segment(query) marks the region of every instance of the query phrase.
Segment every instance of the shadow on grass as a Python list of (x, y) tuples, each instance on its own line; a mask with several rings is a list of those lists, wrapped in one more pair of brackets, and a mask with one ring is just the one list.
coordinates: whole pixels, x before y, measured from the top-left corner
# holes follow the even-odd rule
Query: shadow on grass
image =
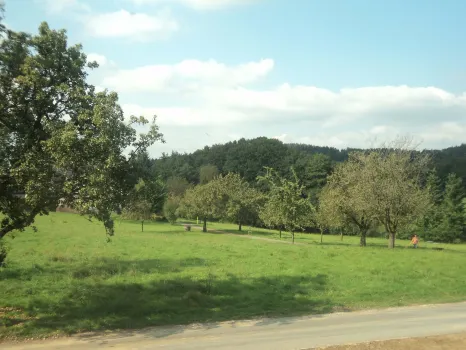
[[(96, 284), (84, 283), (76, 284), (59, 302), (53, 302), (49, 299), (36, 297), (31, 300), (29, 312), (40, 316), (26, 323), (25, 328), (40, 329), (47, 333), (58, 331), (63, 334), (69, 334), (86, 331), (99, 331), (115, 329), (135, 329), (152, 326), (190, 324), (198, 322), (210, 322), (206, 328), (215, 328), (220, 325), (211, 322), (280, 316), (294, 316), (306, 314), (318, 314), (331, 312), (334, 306), (324, 297), (327, 281), (326, 275), (306, 276), (277, 276), (273, 278), (241, 278), (231, 275), (221, 278), (210, 274), (201, 279), (181, 278), (153, 281), (144, 284), (134, 283), (104, 283)], [(181, 326), (143, 331), (126, 331), (116, 336), (121, 337), (135, 334), (143, 334), (148, 337), (162, 337), (181, 332), (187, 328)], [(258, 325), (272, 324), (273, 320), (259, 321)]]
[(52, 256), (47, 265), (34, 264), (29, 268), (12, 268), (6, 267), (0, 271), (0, 280), (16, 279), (18, 280), (29, 281), (38, 274), (61, 275), (64, 277), (70, 276), (74, 279), (79, 280), (85, 279), (89, 277), (102, 279), (106, 279), (116, 275), (133, 274), (169, 274), (182, 272), (184, 268), (199, 266), (208, 266), (212, 263), (205, 259), (196, 257), (192, 258), (178, 260), (166, 259), (147, 259), (130, 261), (106, 258), (90, 259), (88, 261), (73, 265), (73, 261), (70, 257), (65, 260), (56, 256)]

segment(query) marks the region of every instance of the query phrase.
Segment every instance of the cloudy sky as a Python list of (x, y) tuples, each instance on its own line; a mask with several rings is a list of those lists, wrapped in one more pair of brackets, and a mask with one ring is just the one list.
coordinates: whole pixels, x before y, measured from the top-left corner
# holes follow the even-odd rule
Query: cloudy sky
[(14, 29), (35, 32), (40, 22), (45, 20), (54, 28), (67, 28), (70, 42), (82, 43), (89, 59), (97, 61), (101, 67), (90, 75), (92, 84), (118, 92), (125, 113), (149, 116), (156, 114), (167, 144), (154, 146), (150, 153), (155, 156), (174, 150), (183, 152), (244, 137), (249, 138), (260, 136), (275, 137), (284, 141), (333, 146), (338, 148), (362, 147), (401, 135), (410, 135), (421, 141), (423, 148), (441, 148), (466, 142), (466, 20), (466, 0), (440, 0), (409, 1), (403, 0), (152, 0), (6, 0), (6, 24)]

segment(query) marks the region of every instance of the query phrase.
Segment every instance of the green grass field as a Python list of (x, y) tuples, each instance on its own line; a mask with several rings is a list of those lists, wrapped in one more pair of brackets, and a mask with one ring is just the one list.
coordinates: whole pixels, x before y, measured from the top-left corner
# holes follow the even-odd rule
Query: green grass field
[[(279, 231), (243, 226), (242, 231), (238, 231), (238, 225), (229, 224), (229, 223), (214, 222), (208, 224), (208, 230), (215, 231), (220, 231), (240, 235), (250, 235), (258, 237), (285, 241), (292, 243), (292, 237), (290, 233), (283, 231), (280, 239)], [(324, 235), (322, 244), (320, 234), (295, 233), (295, 242), (298, 243), (325, 245), (354, 246), (359, 246), (360, 237), (357, 236)], [(456, 245), (437, 243), (429, 243), (421, 241), (419, 247), (421, 249), (430, 249), (439, 248), (457, 251), (466, 253), (466, 244)], [(388, 240), (380, 237), (367, 237), (367, 245), (370, 247), (379, 247), (386, 248), (388, 245)], [(396, 249), (403, 249), (411, 247), (410, 240), (396, 240)], [(179, 223), (188, 223), (197, 226), (201, 226), (201, 224), (197, 224), (195, 220), (189, 220), (183, 219)]]
[[(0, 337), (4, 339), (61, 335), (93, 330), (140, 328), (146, 326), (240, 319), (268, 316), (288, 316), (367, 308), (438, 302), (452, 302), (466, 299), (466, 247), (462, 245), (443, 245), (444, 251), (432, 250), (430, 245), (422, 244), (423, 249), (385, 249), (386, 241), (381, 239), (368, 239), (369, 247), (358, 248), (358, 237), (325, 237), (322, 245), (318, 235), (297, 235), (297, 242), (310, 243), (305, 245), (280, 244), (214, 233), (184, 232), (183, 227), (160, 223), (146, 223), (144, 233), (140, 232), (140, 223), (116, 221), (116, 236), (107, 244), (102, 224), (71, 214), (55, 213), (37, 220), (38, 232), (29, 230), (6, 240), (11, 249), (6, 268), (0, 269)], [(278, 238), (278, 233), (255, 229), (254, 235)], [(235, 231), (236, 225), (212, 224), (210, 228)], [(399, 245), (406, 246), (407, 242), (398, 241)]]

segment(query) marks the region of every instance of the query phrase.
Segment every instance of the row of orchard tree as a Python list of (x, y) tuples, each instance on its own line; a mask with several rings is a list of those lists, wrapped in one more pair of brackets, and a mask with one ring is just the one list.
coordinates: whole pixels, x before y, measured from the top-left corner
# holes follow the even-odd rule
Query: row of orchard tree
[(268, 168), (265, 175), (257, 177), (257, 185), (253, 186), (237, 174), (218, 175), (214, 168), (204, 169), (204, 177), (197, 186), (190, 186), (187, 181), (173, 180), (167, 184), (168, 196), (164, 206), (165, 216), (172, 222), (181, 217), (202, 219), (204, 232), (209, 220), (221, 220), (237, 223), (240, 231), (244, 224), (270, 227), (291, 232), (294, 242), (294, 233), (317, 228), (323, 233), (356, 231), (360, 236), (360, 245), (365, 246), (368, 232), (381, 227), (388, 237), (389, 247), (394, 248), (396, 236), (405, 237), (415, 233), (427, 240), (453, 242), (465, 240), (466, 201), (461, 179), (454, 174), (449, 174), (444, 190), (431, 166), (428, 153), (414, 152), (409, 139), (400, 139), (392, 144), (375, 150), (352, 152), (347, 161), (336, 164), (326, 180), (315, 201), (293, 169), (290, 176), (282, 176), (272, 169)]

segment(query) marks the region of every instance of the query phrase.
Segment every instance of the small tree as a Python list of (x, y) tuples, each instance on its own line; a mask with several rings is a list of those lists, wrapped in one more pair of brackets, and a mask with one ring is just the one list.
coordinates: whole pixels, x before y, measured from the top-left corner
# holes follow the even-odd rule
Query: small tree
[(164, 204), (163, 210), (165, 218), (173, 225), (176, 223), (178, 216), (178, 210), (180, 203), (180, 199), (179, 197), (171, 196), (172, 197), (168, 197), (168, 198)]
[(270, 228), (279, 228), (279, 235), (282, 239), (282, 230), (284, 226), (284, 219), (282, 216), (282, 211), (278, 205), (269, 199), (268, 198), (261, 210), (260, 209), (259, 216), (260, 218), (265, 225)]
[(138, 183), (135, 186), (129, 197), (129, 199), (123, 210), (122, 216), (127, 219), (136, 220), (141, 221), (141, 230), (144, 231), (144, 221), (150, 220), (156, 208), (159, 207), (161, 202), (163, 203), (164, 196), (165, 194), (163, 184), (159, 179), (153, 181), (140, 179)]
[(221, 216), (224, 219), (238, 224), (238, 230), (242, 231), (242, 224), (254, 222), (263, 203), (264, 197), (260, 192), (253, 188), (238, 174), (229, 173), (225, 176), (221, 176), (212, 181), (212, 185), (217, 187), (216, 192), (219, 197), (218, 200), (224, 202), (222, 207), (224, 211)]
[(203, 222), (203, 232), (207, 232), (207, 220), (215, 218), (220, 218), (224, 212), (224, 201), (220, 199), (221, 195), (218, 188), (214, 183), (211, 182), (204, 185), (198, 185), (186, 191), (185, 195), (181, 201), (178, 211), (180, 215), (193, 219), (197, 217), (201, 218)]
[(361, 183), (359, 179), (359, 175), (362, 170), (360, 163), (352, 161), (353, 157), (347, 162), (339, 164), (335, 169), (334, 173), (329, 176), (326, 185), (320, 195), (318, 220), (323, 227), (344, 228), (353, 226), (357, 228), (360, 234), (360, 246), (366, 246), (366, 234), (373, 224), (374, 219), (371, 215), (369, 202), (363, 196), (364, 192), (360, 190)]
[(151, 210), (152, 204), (145, 200), (135, 200), (130, 203), (122, 212), (122, 216), (126, 219), (141, 221), (141, 232), (145, 231), (144, 230), (144, 222), (151, 219), (152, 214)]
[(292, 234), (292, 241), (294, 244), (295, 236), (295, 232), (310, 224), (314, 217), (315, 209), (311, 203), (304, 195), (304, 186), (300, 184), (295, 172), (292, 170), (294, 180), (289, 180), (285, 178), (278, 176), (273, 169), (267, 168), (267, 174), (262, 177), (258, 177), (258, 180), (266, 183), (269, 188), (269, 194), (268, 199), (261, 213), (264, 222), (281, 224), (287, 230)]

